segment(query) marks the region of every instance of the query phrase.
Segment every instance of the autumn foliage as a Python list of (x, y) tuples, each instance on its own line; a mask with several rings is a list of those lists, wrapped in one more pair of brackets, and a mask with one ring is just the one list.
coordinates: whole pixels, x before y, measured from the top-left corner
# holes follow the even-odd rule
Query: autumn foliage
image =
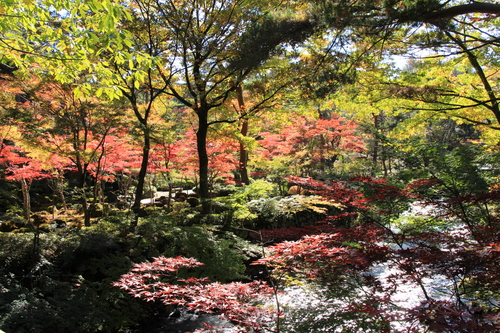
[(184, 279), (176, 277), (175, 273), (181, 268), (194, 268), (203, 264), (195, 259), (181, 257), (171, 258), (159, 257), (148, 263), (135, 264), (131, 271), (112, 284), (123, 289), (133, 296), (149, 301), (160, 301), (166, 305), (173, 305), (183, 307), (190, 311), (215, 314), (243, 327), (250, 328), (256, 332), (263, 331), (272, 317), (272, 312), (265, 308), (254, 305), (257, 300), (272, 294), (273, 290), (263, 282), (257, 281), (249, 283), (234, 282), (227, 284), (212, 282), (204, 278), (200, 279), (192, 277)]
[(358, 127), (356, 123), (338, 114), (333, 113), (328, 117), (322, 117), (318, 118), (311, 115), (291, 115), (289, 124), (279, 132), (259, 132), (259, 143), (261, 147), (255, 151), (259, 158), (265, 161), (281, 161), (291, 174), (311, 177), (319, 173), (333, 170), (334, 165), (340, 161), (341, 157), (354, 156), (365, 151), (365, 141), (357, 134)]
[[(498, 222), (486, 218), (486, 224), (469, 225), (460, 223), (465, 217), (456, 210), (462, 205), (493, 204), (499, 200), (495, 189), (487, 193), (449, 198), (445, 200), (433, 200), (419, 201), (422, 206), (434, 204), (443, 212), (437, 218), (449, 220), (449, 226), (442, 231), (430, 228), (426, 231), (397, 231), (387, 222), (408, 205), (409, 199), (424, 199), (423, 186), (428, 190), (435, 186), (442, 186), (443, 182), (433, 178), (418, 180), (401, 189), (382, 180), (365, 177), (355, 177), (345, 181), (327, 182), (293, 176), (287, 180), (306, 188), (311, 194), (322, 195), (323, 199), (337, 202), (343, 206), (344, 212), (337, 216), (332, 216), (317, 224), (300, 228), (286, 228), (262, 231), (253, 235), (263, 241), (275, 243), (267, 248), (268, 254), (251, 265), (267, 266), (275, 283), (286, 277), (286, 281), (308, 281), (335, 299), (342, 300), (328, 319), (330, 327), (355, 329), (365, 332), (421, 332), (427, 330), (434, 332), (497, 332), (500, 313), (494, 305), (498, 296), (500, 268), (500, 241), (497, 230), (493, 228)], [(262, 329), (262, 324), (253, 316), (261, 314), (252, 306), (248, 308), (242, 304), (251, 299), (248, 295), (271, 295), (271, 290), (261, 284), (211, 284), (204, 280), (196, 279), (179, 280), (180, 285), (167, 285), (149, 282), (160, 277), (149, 272), (159, 267), (168, 272), (173, 271), (170, 265), (179, 261), (194, 265), (187, 259), (169, 259), (161, 258), (150, 264), (139, 264), (116, 284), (136, 297), (184, 306), (190, 310), (222, 314), (233, 322), (252, 329)], [(400, 296), (411, 291), (418, 294), (419, 301), (408, 302)], [(339, 221), (350, 219), (348, 226), (338, 226)], [(354, 218), (370, 219), (364, 223), (354, 222)], [(236, 298), (230, 296), (234, 289), (238, 290)], [(382, 266), (386, 273), (380, 274)]]

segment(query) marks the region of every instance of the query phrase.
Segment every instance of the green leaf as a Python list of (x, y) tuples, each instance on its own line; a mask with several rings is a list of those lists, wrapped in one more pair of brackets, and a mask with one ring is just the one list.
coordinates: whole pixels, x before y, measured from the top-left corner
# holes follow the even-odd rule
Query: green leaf
[(100, 98), (102, 96), (103, 92), (103, 88), (98, 88), (96, 92), (96, 96)]

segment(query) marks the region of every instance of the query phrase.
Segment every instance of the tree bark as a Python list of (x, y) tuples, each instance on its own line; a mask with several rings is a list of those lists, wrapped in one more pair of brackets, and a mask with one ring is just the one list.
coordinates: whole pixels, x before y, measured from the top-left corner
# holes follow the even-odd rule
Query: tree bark
[(150, 132), (147, 123), (143, 123), (143, 141), (142, 158), (141, 165), (138, 176), (135, 194), (134, 202), (132, 206), (132, 210), (134, 213), (134, 218), (130, 226), (131, 231), (134, 231), (137, 226), (140, 213), (141, 205), (142, 194), (143, 194), (149, 161), (149, 156), (151, 143)]
[(428, 13), (424, 13), (421, 18), (421, 22), (431, 22), (437, 20), (455, 17), (461, 15), (474, 13), (493, 14), (500, 14), (500, 4), (484, 3), (478, 2), (474, 2), (469, 4), (459, 5), (435, 11)]
[[(248, 152), (245, 147), (244, 142), (240, 142), (240, 147), (239, 156), (240, 154), (239, 163), (239, 170), (241, 183), (248, 185), (250, 182), (247, 166), (248, 158)], [(248, 134), (248, 119), (244, 119), (242, 125), (241, 129), (241, 133), (245, 138)]]
[[(250, 182), (247, 168), (248, 156), (248, 152), (245, 146), (244, 141), (240, 141), (239, 146), (239, 168), (240, 179), (241, 183), (248, 185)], [(245, 107), (243, 95), (243, 91), (241, 85), (238, 85), (236, 89), (237, 94), (239, 114), (243, 116), (245, 111)], [(240, 132), (243, 137), (246, 137), (248, 134), (249, 120), (244, 116)]]
[(23, 199), (23, 214), (26, 220), (28, 221), (30, 220), (31, 210), (31, 201), (29, 191), (30, 186), (28, 182), (25, 178), (21, 178), (21, 184)]
[(372, 172), (372, 176), (375, 176), (376, 169), (378, 161), (379, 141), (378, 137), (379, 127), (379, 116), (373, 113), (372, 113), (374, 121), (374, 129), (375, 135), (373, 143), (373, 150), (372, 159), (373, 165)]
[(202, 214), (210, 214), (211, 210), (210, 196), (208, 170), (209, 172), (208, 165), (207, 141), (208, 127), (208, 113), (209, 109), (203, 107), (195, 111), (197, 112), (199, 122), (198, 129), (196, 134), (197, 140), (197, 148), (199, 163), (199, 175), (200, 179), (199, 188), (199, 193), (202, 206)]

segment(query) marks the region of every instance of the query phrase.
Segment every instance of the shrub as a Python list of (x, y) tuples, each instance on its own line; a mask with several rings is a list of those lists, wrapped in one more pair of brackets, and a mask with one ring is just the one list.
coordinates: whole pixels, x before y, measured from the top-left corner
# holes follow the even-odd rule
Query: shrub
[(257, 230), (264, 229), (271, 229), (285, 227), (297, 227), (311, 225), (323, 219), (328, 215), (336, 215), (341, 211), (342, 206), (330, 201), (324, 200), (319, 196), (312, 196), (296, 195), (287, 197), (264, 198), (250, 201), (247, 205), (249, 211), (257, 216), (256, 223), (251, 227)]
[(7, 332), (31, 332), (35, 333), (54, 332), (64, 332), (87, 333), (116, 331), (120, 328), (138, 322), (142, 318), (151, 314), (148, 307), (139, 302), (126, 297), (125, 293), (110, 286), (111, 282), (129, 269), (131, 263), (120, 243), (110, 235), (97, 232), (91, 228), (80, 231), (68, 228), (60, 231), (40, 234), (39, 245), (40, 252), (38, 260), (34, 261), (32, 241), (33, 237), (32, 233), (0, 233), (0, 300), (0, 328)]
[(248, 258), (245, 254), (241, 252), (242, 246), (242, 241), (233, 234), (229, 232), (220, 233), (216, 230), (211, 230), (207, 227), (201, 226), (188, 226), (184, 227), (176, 227), (171, 230), (167, 237), (168, 247), (163, 254), (170, 257), (179, 255), (196, 258), (205, 265), (196, 270), (200, 277), (206, 277), (211, 280), (225, 282), (245, 278), (243, 274), (246, 268), (244, 262)]

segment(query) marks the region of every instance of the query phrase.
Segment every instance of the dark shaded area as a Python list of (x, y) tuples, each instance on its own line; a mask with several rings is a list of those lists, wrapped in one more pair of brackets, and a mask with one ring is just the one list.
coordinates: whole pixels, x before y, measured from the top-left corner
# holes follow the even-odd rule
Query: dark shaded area
[(9, 75), (9, 76), (13, 76), (13, 74), (17, 69), (18, 71), (18, 67), (4, 63), (0, 63), (0, 74)]
[(125, 330), (125, 333), (181, 333), (190, 332), (207, 327), (204, 323), (220, 329), (226, 328), (225, 332), (231, 332), (230, 328), (234, 326), (228, 322), (220, 319), (216, 316), (207, 314), (193, 314), (182, 310), (178, 310), (168, 314), (160, 314), (152, 318), (146, 323), (137, 328)]

